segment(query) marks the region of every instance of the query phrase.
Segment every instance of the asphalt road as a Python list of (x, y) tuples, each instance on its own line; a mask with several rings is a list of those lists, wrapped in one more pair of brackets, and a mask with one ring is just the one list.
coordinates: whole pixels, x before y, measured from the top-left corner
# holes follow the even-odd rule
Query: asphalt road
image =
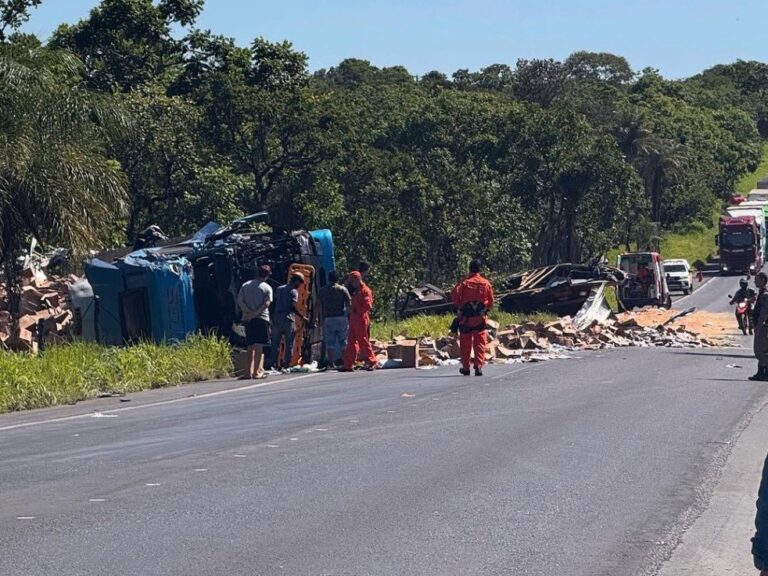
[[(625, 349), (534, 365), (490, 366), (484, 378), (462, 378), (452, 369), (321, 375), (181, 399), (177, 390), (135, 395), (132, 405), (108, 400), (72, 408), (0, 417), (0, 574), (68, 576), (101, 575), (308, 575), (641, 575), (655, 572), (705, 505), (737, 436), (768, 395), (766, 386), (745, 380), (752, 367), (747, 351)], [(733, 279), (714, 279), (686, 301), (690, 306), (720, 305)], [(87, 414), (94, 405), (101, 410), (96, 417)]]
[(715, 276), (708, 279), (704, 284), (700, 285), (694, 280), (696, 288), (690, 296), (673, 295), (673, 306), (678, 309), (682, 309), (694, 306), (700, 309), (715, 312), (723, 312), (730, 311), (734, 308), (729, 305), (729, 300), (728, 295), (736, 292), (739, 288), (739, 281), (741, 277), (737, 276), (729, 276), (727, 277)]

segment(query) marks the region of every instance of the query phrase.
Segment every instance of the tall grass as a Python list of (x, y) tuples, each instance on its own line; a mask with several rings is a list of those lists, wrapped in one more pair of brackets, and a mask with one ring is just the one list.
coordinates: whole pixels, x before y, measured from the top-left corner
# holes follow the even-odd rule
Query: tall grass
[[(443, 315), (419, 315), (403, 320), (387, 320), (376, 322), (371, 327), (372, 338), (387, 341), (393, 336), (405, 336), (413, 338), (418, 338), (423, 336), (436, 338), (448, 334), (452, 322), (455, 316), (451, 314)], [(553, 315), (545, 313), (533, 314), (511, 314), (493, 310), (489, 316), (503, 327), (512, 324), (519, 324), (527, 321), (540, 322), (547, 322), (557, 318)]]
[(44, 354), (37, 356), (0, 351), (0, 412), (37, 408), (62, 404), (69, 404), (107, 392), (127, 392), (179, 385), (184, 383), (228, 376), (233, 371), (229, 345), (223, 340), (199, 336), (193, 336), (175, 346), (144, 343), (126, 348), (110, 348), (91, 343), (74, 343), (51, 347)]
[(715, 238), (718, 232), (717, 225), (694, 224), (686, 232), (673, 232), (665, 233), (660, 245), (661, 254), (666, 259), (674, 259), (685, 258), (693, 267), (697, 262), (705, 263), (710, 255), (717, 255), (717, 247), (715, 243)]
[(757, 169), (753, 172), (742, 177), (738, 182), (736, 186), (736, 190), (739, 194), (746, 195), (752, 190), (756, 188), (758, 180), (768, 175), (768, 143), (763, 145), (763, 153), (761, 161)]

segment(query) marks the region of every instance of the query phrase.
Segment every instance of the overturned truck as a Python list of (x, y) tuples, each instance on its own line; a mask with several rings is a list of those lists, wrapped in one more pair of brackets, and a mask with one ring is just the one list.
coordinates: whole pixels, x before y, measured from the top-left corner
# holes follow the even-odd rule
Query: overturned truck
[(142, 250), (117, 258), (93, 259), (86, 264), (86, 275), (92, 287), (92, 294), (80, 301), (80, 317), (94, 325), (90, 330), (84, 325), (82, 335), (107, 344), (121, 344), (146, 339), (161, 341), (177, 340), (196, 330), (219, 335), (241, 345), (240, 314), (235, 303), (238, 291), (245, 281), (255, 278), (259, 266), (266, 264), (272, 268), (271, 284), (275, 287), (286, 282), (291, 268), (301, 264), (311, 272), (308, 282), (307, 316), (312, 320), (299, 337), (303, 345), (302, 355), (309, 357), (312, 347), (320, 342), (322, 337), (317, 320), (317, 291), (327, 283), (328, 273), (336, 269), (332, 236), (330, 230), (292, 231), (269, 226), (267, 213), (258, 213), (239, 219), (224, 227), (211, 223), (190, 239)]

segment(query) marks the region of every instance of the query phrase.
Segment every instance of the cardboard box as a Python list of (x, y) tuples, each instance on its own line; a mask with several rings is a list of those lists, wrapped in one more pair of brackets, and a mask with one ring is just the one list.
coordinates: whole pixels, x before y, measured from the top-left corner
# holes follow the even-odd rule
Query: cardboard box
[(403, 340), (405, 339), (397, 341), (395, 345), (389, 345), (387, 349), (388, 358), (402, 361), (403, 368), (416, 368), (419, 366), (420, 356), (418, 340)]

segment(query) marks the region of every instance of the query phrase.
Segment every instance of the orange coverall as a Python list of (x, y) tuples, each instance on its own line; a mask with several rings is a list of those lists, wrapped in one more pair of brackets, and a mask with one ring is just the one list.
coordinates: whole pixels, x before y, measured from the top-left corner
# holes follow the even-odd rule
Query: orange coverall
[(475, 368), (481, 369), (485, 362), (487, 343), (487, 332), (486, 327), (487, 311), (491, 309), (494, 302), (493, 288), (490, 282), (478, 273), (473, 273), (457, 284), (452, 293), (453, 303), (459, 314), (459, 323), (461, 362), (464, 370), (469, 370), (472, 351), (474, 350), (474, 364)]
[[(344, 356), (344, 367), (347, 371), (352, 369), (360, 351), (367, 365), (375, 365), (377, 360), (372, 348), (369, 337), (370, 315), (373, 305), (373, 294), (371, 290), (365, 283), (361, 283), (359, 288), (352, 297), (350, 308), (348, 341)], [(354, 272), (351, 274), (360, 274)]]

